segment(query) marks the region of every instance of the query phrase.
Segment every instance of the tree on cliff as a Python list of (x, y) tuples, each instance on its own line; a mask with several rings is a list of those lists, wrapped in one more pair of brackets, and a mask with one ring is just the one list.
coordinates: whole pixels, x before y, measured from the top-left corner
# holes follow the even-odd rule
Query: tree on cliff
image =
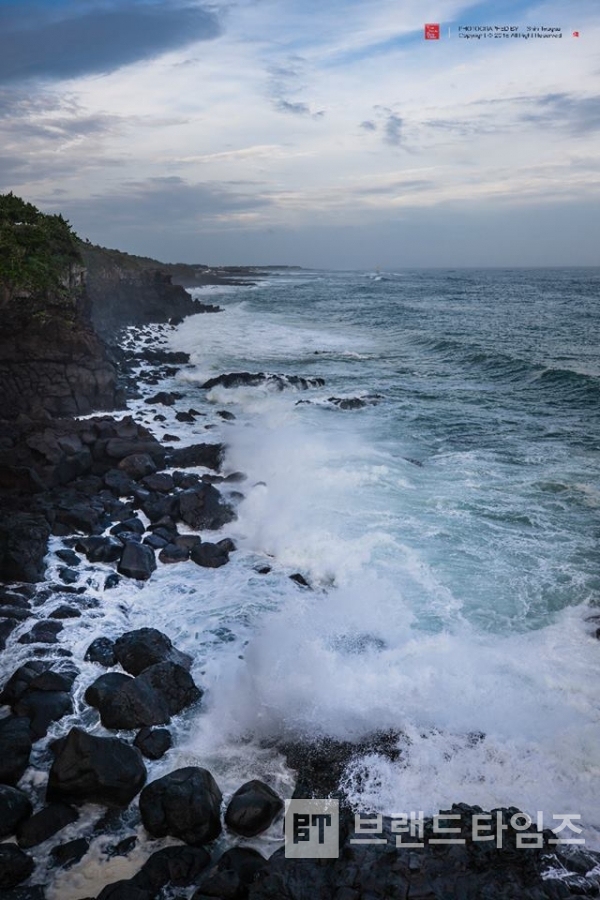
[(26, 202), (12, 193), (0, 194), (0, 302), (5, 305), (18, 298), (35, 305), (38, 301), (72, 305), (71, 278), (73, 267), (82, 265), (76, 237), (67, 221), (60, 215), (48, 215), (41, 212), (32, 204)]

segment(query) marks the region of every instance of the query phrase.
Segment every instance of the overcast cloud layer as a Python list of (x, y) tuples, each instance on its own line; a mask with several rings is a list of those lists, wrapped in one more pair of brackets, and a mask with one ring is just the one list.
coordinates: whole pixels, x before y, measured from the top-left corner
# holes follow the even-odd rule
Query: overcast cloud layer
[[(79, 233), (99, 243), (166, 259), (216, 263), (277, 263), (356, 268), (438, 265), (599, 265), (596, 235), (600, 230), (600, 63), (600, 15), (596, 0), (530, 3), (525, 0), (475, 4), (452, 0), (368, 0), (245, 0), (204, 3), (193, 0), (0, 0), (0, 191), (12, 190), (48, 210), (64, 212)], [(459, 39), (460, 25), (562, 27), (562, 39)], [(441, 41), (423, 40), (424, 8), (427, 21), (441, 24)]]

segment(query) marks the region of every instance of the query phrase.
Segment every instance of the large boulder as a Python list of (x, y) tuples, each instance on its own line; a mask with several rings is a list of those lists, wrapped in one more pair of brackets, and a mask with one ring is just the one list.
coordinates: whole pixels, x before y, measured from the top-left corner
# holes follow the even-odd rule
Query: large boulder
[(26, 513), (5, 513), (0, 522), (0, 581), (8, 582), (17, 581), (33, 583), (43, 581), (45, 568), (44, 558), (47, 552), (48, 539), (50, 535), (50, 527), (44, 518)]
[(218, 568), (228, 563), (229, 559), (229, 555), (228, 551), (217, 543), (203, 542), (191, 548), (191, 558), (193, 562), (202, 567), (211, 568)]
[(170, 467), (177, 468), (185, 468), (199, 466), (203, 466), (215, 470), (219, 470), (225, 449), (223, 444), (217, 443), (201, 443), (186, 447), (171, 449), (168, 456), (168, 463)]
[(9, 716), (0, 720), (0, 783), (14, 785), (18, 782), (28, 766), (32, 747), (32, 742), (28, 719), (13, 716)]
[(15, 887), (23, 882), (32, 874), (34, 867), (34, 862), (32, 858), (26, 854), (15, 845), (11, 843), (2, 843), (0, 846), (0, 889), (6, 890)]
[[(194, 894), (192, 900), (208, 900), (208, 898), (221, 898), (221, 900), (243, 900), (248, 897), (248, 889), (255, 880), (257, 875), (267, 869), (268, 864), (264, 857), (252, 848), (234, 847), (224, 853), (219, 859), (215, 865), (205, 872), (199, 881), (199, 888)], [(348, 900), (357, 900), (352, 895)]]
[(148, 785), (140, 795), (140, 811), (143, 823), (148, 832), (155, 837), (164, 837), (168, 835), (176, 837), (193, 846), (201, 846), (217, 838), (221, 832), (220, 807), (222, 796), (220, 789), (209, 771), (198, 767), (187, 767), (172, 772)]
[(31, 816), (32, 810), (32, 806), (27, 796), (21, 791), (14, 787), (6, 785), (0, 785), (0, 839), (13, 835), (20, 824)]
[(138, 748), (145, 757), (154, 760), (162, 758), (172, 745), (172, 739), (171, 734), (168, 729), (164, 728), (151, 729), (148, 727), (144, 727), (138, 733), (134, 741), (134, 745)]
[(79, 813), (72, 806), (62, 803), (53, 803), (40, 810), (20, 825), (17, 831), (17, 838), (20, 847), (27, 849), (42, 843), (79, 818)]
[(258, 780), (251, 780), (240, 787), (230, 800), (225, 816), (225, 823), (230, 830), (245, 837), (252, 837), (268, 829), (283, 808), (283, 801), (269, 786)]
[(218, 490), (213, 485), (202, 482), (195, 486), (182, 491), (179, 495), (179, 510), (180, 518), (193, 529), (201, 529), (216, 530), (235, 519), (235, 514), (231, 507), (223, 500)]
[(115, 643), (114, 650), (116, 659), (126, 671), (133, 675), (138, 675), (145, 669), (157, 663), (169, 661), (189, 669), (192, 661), (190, 656), (177, 650), (173, 645), (169, 637), (156, 629), (147, 627), (124, 633)]
[(101, 676), (87, 689), (85, 699), (99, 710), (102, 723), (107, 728), (130, 729), (146, 726), (167, 724), (171, 717), (203, 696), (187, 670), (169, 660), (146, 668), (140, 675), (134, 678), (118, 673), (108, 673)]
[(116, 660), (114, 653), (114, 642), (106, 636), (100, 636), (92, 641), (85, 654), (85, 660), (97, 663), (107, 668), (116, 665)]
[(168, 885), (176, 887), (187, 887), (196, 883), (199, 876), (210, 862), (210, 854), (203, 848), (180, 845), (167, 847), (157, 851), (148, 858), (140, 870), (130, 881), (137, 886), (156, 894)]
[(146, 779), (146, 769), (139, 751), (118, 738), (104, 738), (91, 735), (79, 728), (73, 728), (66, 737), (59, 742), (56, 757), (50, 771), (46, 796), (49, 801), (61, 801), (74, 804), (95, 803), (118, 807), (127, 806), (140, 790)]
[(117, 568), (119, 573), (125, 576), (139, 580), (145, 580), (149, 579), (152, 573), (156, 568), (156, 561), (154, 552), (149, 546), (129, 541), (126, 545)]

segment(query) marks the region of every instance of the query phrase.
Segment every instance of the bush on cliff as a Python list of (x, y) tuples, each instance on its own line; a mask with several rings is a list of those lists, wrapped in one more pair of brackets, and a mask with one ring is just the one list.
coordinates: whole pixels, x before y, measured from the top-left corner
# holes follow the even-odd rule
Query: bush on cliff
[(17, 300), (20, 313), (39, 314), (44, 308), (39, 302), (70, 308), (74, 307), (73, 282), (74, 267), (81, 267), (81, 258), (76, 238), (68, 222), (60, 215), (48, 215), (41, 212), (32, 204), (26, 202), (12, 193), (0, 194), (0, 305), (7, 306)]

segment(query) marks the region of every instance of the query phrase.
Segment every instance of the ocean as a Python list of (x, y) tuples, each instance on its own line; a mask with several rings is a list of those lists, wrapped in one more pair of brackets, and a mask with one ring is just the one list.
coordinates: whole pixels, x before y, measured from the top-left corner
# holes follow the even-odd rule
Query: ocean
[[(160, 567), (144, 587), (126, 580), (103, 596), (98, 633), (109, 634), (150, 624), (167, 632), (179, 648), (194, 655), (194, 678), (207, 691), (201, 708), (174, 721), (175, 748), (151, 768), (150, 779), (183, 765), (203, 765), (212, 771), (227, 797), (249, 778), (262, 778), (289, 798), (295, 783), (275, 743), (327, 736), (352, 740), (381, 729), (399, 732), (400, 758), (395, 762), (373, 753), (347, 770), (344, 784), (357, 810), (394, 814), (419, 810), (429, 815), (458, 801), (490, 808), (515, 805), (554, 828), (553, 815), (580, 815), (586, 847), (600, 847), (600, 644), (594, 633), (600, 624), (599, 512), (600, 508), (600, 269), (375, 271), (371, 272), (274, 271), (256, 286), (196, 289), (195, 297), (222, 305), (222, 313), (190, 317), (175, 329), (144, 328), (162, 347), (189, 352), (192, 363), (159, 387), (185, 394), (160, 423), (141, 398), (130, 406), (158, 434), (176, 434), (185, 443), (221, 439), (228, 445), (224, 472), (243, 471), (246, 481), (224, 485), (237, 505), (238, 519), (223, 530), (239, 547), (222, 570), (204, 570), (191, 563)], [(326, 384), (301, 388), (270, 380), (254, 386), (201, 388), (207, 378), (240, 371), (322, 378)], [(280, 844), (276, 831), (250, 843), (268, 854)], [(201, 413), (193, 425), (177, 422), (174, 412), (192, 407)], [(288, 577), (301, 573), (311, 587), (302, 587)], [(81, 626), (81, 648), (95, 635)]]

